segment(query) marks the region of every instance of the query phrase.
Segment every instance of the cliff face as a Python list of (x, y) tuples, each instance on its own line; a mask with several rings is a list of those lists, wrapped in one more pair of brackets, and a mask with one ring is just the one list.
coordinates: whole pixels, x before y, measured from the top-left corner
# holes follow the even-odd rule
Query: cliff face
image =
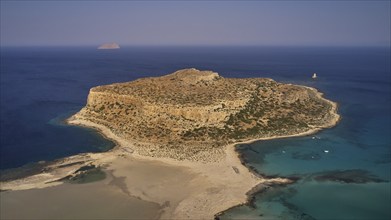
[(73, 118), (90, 121), (107, 127), (115, 134), (134, 143), (134, 150), (143, 155), (195, 160), (208, 160), (208, 153), (223, 154), (222, 146), (236, 141), (280, 135), (290, 135), (332, 125), (337, 118), (336, 110), (332, 103), (320, 97), (316, 90), (299, 86), (278, 83), (270, 79), (255, 78), (249, 79), (233, 79), (220, 77), (217, 73), (209, 71), (201, 71), (194, 69), (185, 69), (160, 77), (139, 79), (135, 81), (95, 87), (91, 89), (88, 98), (87, 105)]

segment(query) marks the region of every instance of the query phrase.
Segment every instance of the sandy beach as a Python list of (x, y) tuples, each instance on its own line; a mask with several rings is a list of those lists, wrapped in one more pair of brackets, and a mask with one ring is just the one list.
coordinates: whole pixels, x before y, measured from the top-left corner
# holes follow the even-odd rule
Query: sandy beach
[(83, 184), (71, 184), (67, 183), (58, 186), (18, 191), (11, 191), (1, 192), (0, 201), (0, 219), (68, 219), (157, 219), (161, 214), (161, 207), (159, 204), (142, 200), (134, 196), (130, 196), (123, 191), (113, 176), (108, 175), (106, 179), (102, 181)]
[(182, 219), (184, 218), (213, 219), (215, 214), (225, 210), (230, 207), (247, 202), (247, 198), (246, 193), (254, 187), (265, 181), (256, 176), (243, 166), (235, 151), (233, 146), (226, 147), (226, 159), (213, 163), (207, 163), (188, 161), (178, 161), (173, 159), (163, 158), (157, 158), (141, 156), (131, 152), (129, 142), (116, 139), (114, 135), (107, 129), (102, 126), (83, 121), (69, 121), (73, 124), (81, 124), (96, 128), (106, 136), (114, 139), (119, 145), (111, 152), (107, 154), (116, 154), (121, 156), (107, 162), (107, 157), (101, 162), (109, 163), (106, 169), (111, 171), (113, 175), (123, 180), (123, 186), (130, 194), (138, 197), (145, 201), (156, 202), (165, 208), (160, 218), (173, 218)]
[[(154, 212), (164, 219), (194, 219), (213, 219), (215, 214), (233, 206), (247, 201), (246, 192), (263, 181), (247, 170), (232, 151), (232, 156), (227, 156), (225, 163), (205, 164), (197, 164), (193, 162), (179, 162), (167, 160), (157, 160), (153, 158), (144, 158), (133, 155), (125, 155), (115, 150), (102, 155), (93, 155), (99, 158), (93, 163), (105, 165), (104, 170), (110, 174), (106, 180), (89, 184), (59, 184), (59, 182), (45, 184), (41, 181), (50, 182), (49, 178), (42, 178), (36, 186), (27, 179), (23, 182), (2, 184), (2, 189), (29, 189), (21, 191), (9, 191), (1, 192), (1, 209), (8, 211), (3, 214), (4, 218), (37, 218), (46, 217), (50, 220), (57, 213), (59, 217), (62, 212), (80, 213), (79, 206), (65, 206), (68, 201), (63, 194), (77, 201), (80, 206), (90, 200), (95, 202), (97, 198), (108, 201), (112, 200), (117, 203), (123, 202), (128, 197), (130, 207), (136, 204), (135, 208), (127, 211), (121, 210), (118, 218), (127, 218), (126, 216), (133, 216), (132, 210), (138, 213), (137, 205), (140, 205), (142, 209), (149, 213)], [(46, 199), (39, 203), (35, 203), (31, 211), (23, 212), (22, 216), (17, 210), (22, 201), (30, 201), (36, 197), (42, 197)], [(60, 213), (52, 209), (47, 210), (48, 204), (54, 204), (58, 207), (65, 207)], [(106, 203), (93, 203), (98, 209)], [(69, 218), (79, 218), (82, 216), (69, 216)], [(42, 185), (51, 186), (41, 189)], [(117, 154), (115, 160), (112, 154)], [(77, 193), (82, 191), (85, 195)], [(132, 201), (137, 198), (139, 202)], [(140, 218), (152, 218), (150, 216)], [(85, 199), (80, 200), (79, 196)], [(158, 204), (154, 206), (149, 204)]]

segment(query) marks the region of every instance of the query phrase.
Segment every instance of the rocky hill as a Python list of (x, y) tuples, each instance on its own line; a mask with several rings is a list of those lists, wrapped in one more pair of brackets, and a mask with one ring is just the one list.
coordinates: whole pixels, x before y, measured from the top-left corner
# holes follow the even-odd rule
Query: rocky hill
[(83, 120), (95, 123), (106, 127), (119, 137), (129, 141), (136, 152), (146, 156), (175, 158), (181, 160), (211, 161), (210, 154), (223, 155), (223, 146), (235, 142), (267, 137), (292, 135), (334, 125), (339, 117), (336, 113), (336, 104), (321, 97), (315, 89), (288, 84), (277, 83), (271, 79), (261, 78), (248, 78), (244, 79), (224, 78), (211, 71), (201, 71), (194, 69), (185, 69), (160, 77), (144, 78), (129, 82), (100, 86), (92, 88), (88, 96), (87, 104), (82, 110), (72, 117), (72, 120)]

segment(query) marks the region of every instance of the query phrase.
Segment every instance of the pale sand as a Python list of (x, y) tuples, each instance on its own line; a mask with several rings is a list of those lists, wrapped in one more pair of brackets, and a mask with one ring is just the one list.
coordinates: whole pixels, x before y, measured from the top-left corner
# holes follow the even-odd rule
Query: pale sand
[[(256, 176), (242, 164), (235, 150), (235, 144), (249, 143), (259, 140), (309, 135), (318, 131), (322, 128), (314, 128), (309, 131), (295, 135), (270, 137), (243, 142), (230, 145), (225, 148), (226, 157), (218, 162), (208, 163), (185, 161), (178, 161), (171, 159), (140, 156), (133, 152), (131, 142), (117, 137), (110, 130), (103, 126), (88, 121), (71, 119), (70, 124), (95, 128), (108, 138), (116, 142), (117, 146), (109, 152), (101, 153), (92, 153), (75, 156), (71, 159), (67, 159), (67, 163), (84, 159), (92, 164), (103, 166), (106, 171), (112, 174), (112, 181), (105, 185), (98, 185), (100, 190), (109, 190), (113, 185), (130, 198), (139, 197), (141, 201), (159, 204), (161, 208), (161, 219), (213, 219), (214, 215), (234, 206), (247, 202), (247, 192), (257, 186), (276, 184), (286, 184), (292, 182), (287, 179), (278, 178), (274, 179), (264, 179)], [(20, 180), (1, 183), (1, 190), (16, 190), (38, 188), (53, 186), (53, 190), (66, 191), (69, 187), (81, 190), (86, 193), (93, 193), (97, 189), (85, 187), (81, 185), (73, 186), (66, 185), (58, 186), (59, 182), (50, 182), (72, 173), (82, 165), (77, 165), (64, 168), (57, 168), (47, 173), (37, 175)], [(22, 197), (24, 192), (35, 192), (29, 190), (18, 192), (3, 192), (2, 194), (11, 196), (4, 198), (4, 209), (7, 209), (7, 200), (20, 193)], [(333, 120), (323, 127), (333, 127), (340, 119), (336, 113), (337, 105), (329, 101), (332, 105), (332, 110), (335, 114)], [(73, 216), (79, 219), (80, 216)], [(113, 211), (108, 210), (109, 214)]]
[(160, 204), (144, 201), (138, 198), (127, 195), (117, 186), (109, 184), (110, 176), (107, 180), (86, 184), (63, 184), (59, 186), (49, 187), (42, 189), (34, 189), (19, 191), (8, 191), (0, 193), (0, 219), (46, 219), (50, 220), (55, 219), (158, 219), (161, 212)]

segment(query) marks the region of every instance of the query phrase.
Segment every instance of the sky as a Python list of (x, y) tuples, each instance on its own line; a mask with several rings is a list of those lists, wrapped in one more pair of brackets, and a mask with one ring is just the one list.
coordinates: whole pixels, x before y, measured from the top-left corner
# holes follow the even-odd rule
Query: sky
[(121, 45), (148, 45), (152, 46), (159, 45), (165, 46), (174, 45), (200, 45), (287, 46), (390, 46), (390, 1), (246, 1), (64, 1), (39, 1), (1, 0), (0, 19), (0, 46), (65, 46), (98, 45), (108, 42), (115, 42)]

